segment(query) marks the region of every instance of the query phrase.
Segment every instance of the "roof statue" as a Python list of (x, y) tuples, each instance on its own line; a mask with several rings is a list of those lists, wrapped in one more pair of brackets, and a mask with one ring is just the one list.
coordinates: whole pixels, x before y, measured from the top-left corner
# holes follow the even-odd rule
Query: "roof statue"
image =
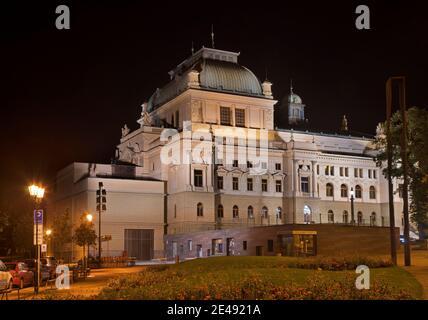
[(122, 129), (121, 128), (122, 132), (122, 138), (123, 138), (129, 134), (130, 130), (127, 126), (126, 123)]

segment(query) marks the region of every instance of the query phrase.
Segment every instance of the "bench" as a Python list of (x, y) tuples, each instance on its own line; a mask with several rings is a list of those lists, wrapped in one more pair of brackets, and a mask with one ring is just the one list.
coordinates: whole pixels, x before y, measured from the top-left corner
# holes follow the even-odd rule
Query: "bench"
[[(13, 289), (7, 288), (9, 289), (0, 290), (0, 294), (1, 296), (0, 300), (8, 300), (8, 294), (11, 293), (12, 293)], [(20, 300), (20, 288), (16, 288), (18, 289), (14, 289), (17, 291), (18, 295), (18, 300)]]

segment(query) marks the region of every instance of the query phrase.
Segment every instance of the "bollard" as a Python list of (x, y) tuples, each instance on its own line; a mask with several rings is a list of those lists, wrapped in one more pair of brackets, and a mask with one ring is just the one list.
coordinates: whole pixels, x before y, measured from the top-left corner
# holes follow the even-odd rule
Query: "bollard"
[(177, 254), (175, 257), (175, 263), (178, 264), (179, 264), (179, 257)]

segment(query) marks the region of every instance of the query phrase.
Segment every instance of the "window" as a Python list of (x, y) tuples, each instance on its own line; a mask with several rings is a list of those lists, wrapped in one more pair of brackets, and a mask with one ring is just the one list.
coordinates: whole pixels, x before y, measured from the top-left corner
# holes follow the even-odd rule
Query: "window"
[(197, 215), (198, 217), (202, 217), (203, 215), (203, 207), (202, 203), (198, 203), (197, 206)]
[(358, 168), (354, 168), (354, 177), (358, 177)]
[(372, 177), (372, 171), (370, 168), (368, 171), (368, 178), (371, 179)]
[(267, 169), (267, 163), (266, 162), (262, 162), (261, 165), (262, 169)]
[(277, 171), (281, 170), (281, 163), (275, 163), (275, 170), (279, 170)]
[(252, 178), (248, 178), (247, 181), (247, 191), (253, 191), (253, 180)]
[(341, 177), (342, 176), (344, 175), (344, 168), (342, 167), (341, 166), (339, 170), (341, 171), (339, 172)]
[(194, 186), (197, 187), (202, 187), (203, 185), (203, 175), (202, 170), (194, 170)]
[(377, 179), (377, 171), (375, 170), (373, 170), (373, 179)]
[(235, 109), (235, 125), (238, 127), (245, 127), (245, 110), (243, 109)]
[(326, 196), (329, 197), (333, 197), (334, 189), (332, 184), (330, 183), (329, 182), (326, 186)]
[(238, 177), (233, 177), (233, 182), (232, 180), (233, 184), (233, 190), (239, 190), (239, 182)]
[(239, 218), (239, 210), (238, 206), (234, 205), (233, 208), (233, 218)]
[(247, 161), (247, 168), (253, 168), (253, 165), (251, 161)]
[(347, 166), (345, 169), (345, 176), (348, 177), (349, 177), (349, 169)]
[(363, 215), (361, 211), (360, 210), (357, 214), (357, 221), (359, 225), (363, 223)]
[(328, 213), (328, 222), (330, 223), (334, 223), (334, 214), (332, 210), (329, 210)]
[(222, 190), (224, 187), (224, 180), (223, 176), (218, 176), (217, 181), (217, 185), (218, 189)]
[(247, 241), (243, 241), (243, 250), (245, 250), (246, 252), (247, 248)]
[(220, 124), (223, 125), (231, 125), (231, 121), (230, 108), (226, 107), (220, 107)]
[(362, 198), (362, 189), (360, 185), (356, 185), (355, 190), (355, 197), (358, 198)]
[(317, 175), (319, 175), (319, 165), (318, 164), (316, 169), (317, 171)]
[(192, 240), (188, 240), (188, 251), (192, 251)]
[(282, 181), (280, 180), (276, 180), (276, 192), (282, 192)]
[(342, 184), (341, 187), (341, 197), (345, 197), (344, 198), (348, 197), (348, 187), (344, 184)]
[(262, 209), (262, 217), (266, 219), (268, 218), (268, 211), (267, 207), (264, 206)]
[(222, 254), (223, 252), (223, 240), (221, 239), (213, 239), (212, 242), (212, 250), (214, 255), (217, 254)]
[(224, 213), (223, 206), (220, 204), (219, 203), (217, 210), (217, 216), (218, 218), (222, 218), (224, 217)]
[(374, 212), (371, 213), (370, 222), (371, 226), (376, 226), (376, 213)]
[(301, 177), (301, 191), (304, 193), (309, 193), (309, 177)]
[(274, 241), (269, 239), (267, 242), (268, 253), (269, 252), (273, 252), (274, 250)]
[(327, 165), (325, 168), (325, 175), (329, 175), (330, 169), (329, 165), (328, 167)]
[(344, 224), (348, 224), (348, 212), (345, 210), (343, 213), (343, 222)]
[(376, 190), (374, 186), (370, 186), (369, 191), (369, 195), (370, 199), (376, 199)]
[(399, 197), (402, 198), (403, 198), (403, 192), (404, 188), (403, 184), (399, 184), (398, 193), (399, 193)]
[(363, 169), (359, 169), (359, 177), (362, 178), (363, 178)]
[(277, 218), (280, 220), (282, 220), (282, 209), (281, 207), (277, 207), (276, 212)]
[(331, 166), (330, 169), (330, 175), (333, 176), (334, 176), (334, 166)]
[(233, 160), (233, 167), (238, 167), (238, 160)]
[(177, 216), (177, 208), (175, 204), (174, 206), (174, 218), (178, 217)]
[(267, 179), (262, 179), (262, 192), (267, 192)]
[(254, 211), (252, 206), (249, 206), (247, 211), (248, 215), (248, 219), (253, 219), (254, 217)]

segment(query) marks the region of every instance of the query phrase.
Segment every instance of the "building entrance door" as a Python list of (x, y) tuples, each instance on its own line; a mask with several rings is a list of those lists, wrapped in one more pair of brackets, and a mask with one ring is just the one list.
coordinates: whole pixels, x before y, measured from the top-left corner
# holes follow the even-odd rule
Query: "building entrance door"
[(154, 229), (125, 229), (125, 250), (129, 257), (134, 257), (138, 260), (149, 260), (153, 259), (154, 245)]
[(256, 256), (263, 256), (263, 246), (256, 246)]

